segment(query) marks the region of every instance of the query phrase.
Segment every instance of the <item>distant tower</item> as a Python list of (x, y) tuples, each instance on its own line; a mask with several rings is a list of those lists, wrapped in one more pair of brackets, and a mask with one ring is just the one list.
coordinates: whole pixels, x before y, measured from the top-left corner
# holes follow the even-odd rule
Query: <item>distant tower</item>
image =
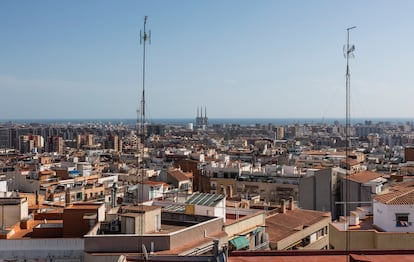
[(206, 128), (208, 125), (208, 123), (207, 110), (205, 106), (204, 113), (204, 117), (203, 114), (203, 108), (201, 107), (197, 107), (196, 125), (197, 128)]
[(207, 113), (207, 109), (205, 106), (205, 115), (203, 119), (203, 124), (206, 128), (208, 125), (208, 120)]

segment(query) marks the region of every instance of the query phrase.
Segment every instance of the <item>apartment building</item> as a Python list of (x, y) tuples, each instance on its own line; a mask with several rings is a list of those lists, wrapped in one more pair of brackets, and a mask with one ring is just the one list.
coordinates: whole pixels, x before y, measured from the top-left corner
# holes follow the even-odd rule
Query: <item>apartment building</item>
[(331, 216), (329, 212), (323, 212), (296, 208), (291, 197), (288, 204), (282, 199), (281, 204), (280, 211), (274, 214), (270, 215), (266, 218), (266, 231), (269, 236), (269, 246), (271, 250), (325, 250), (329, 249), (329, 232), (328, 228), (331, 221)]

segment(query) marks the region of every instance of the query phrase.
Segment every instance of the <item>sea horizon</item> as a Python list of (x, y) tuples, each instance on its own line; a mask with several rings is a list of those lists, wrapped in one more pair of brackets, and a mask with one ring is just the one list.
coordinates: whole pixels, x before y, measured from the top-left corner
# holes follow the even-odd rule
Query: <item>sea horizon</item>
[[(247, 125), (245, 126), (260, 124), (288, 125), (289, 124), (333, 124), (337, 122), (340, 124), (345, 124), (346, 120), (342, 117), (335, 118), (330, 118), (209, 118), (208, 121), (209, 125), (220, 124), (230, 124)], [(136, 124), (137, 120), (132, 118), (44, 118), (34, 119), (27, 118), (29, 119), (0, 119), (0, 124), (81, 124), (93, 123), (98, 124), (117, 124), (132, 125)], [(350, 124), (363, 124), (367, 121), (371, 121), (373, 123), (381, 123), (379, 122), (396, 124), (400, 123), (403, 124), (409, 122), (413, 122), (414, 118), (396, 118), (365, 117), (361, 118), (350, 118)], [(145, 123), (152, 124), (182, 125), (191, 124), (195, 124), (195, 118), (148, 118)]]

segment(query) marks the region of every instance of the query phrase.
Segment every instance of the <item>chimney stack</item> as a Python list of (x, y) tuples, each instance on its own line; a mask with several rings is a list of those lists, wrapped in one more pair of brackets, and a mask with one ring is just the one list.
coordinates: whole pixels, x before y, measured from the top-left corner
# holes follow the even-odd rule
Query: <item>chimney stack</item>
[(286, 208), (285, 199), (282, 199), (280, 203), (281, 203), (281, 213), (284, 214), (286, 213)]
[(290, 199), (289, 204), (289, 208), (290, 210), (294, 210), (295, 207), (294, 200), (293, 196), (290, 196), (289, 201)]
[(70, 205), (71, 200), (70, 197), (70, 189), (66, 188), (65, 191), (65, 206), (66, 208), (69, 204)]

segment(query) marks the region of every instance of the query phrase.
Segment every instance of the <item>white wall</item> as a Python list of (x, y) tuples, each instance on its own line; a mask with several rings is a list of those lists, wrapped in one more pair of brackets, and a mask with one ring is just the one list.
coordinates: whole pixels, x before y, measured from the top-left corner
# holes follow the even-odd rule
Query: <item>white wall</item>
[(223, 218), (223, 222), (227, 221), (226, 220), (226, 215), (225, 198), (219, 202), (215, 207), (211, 206), (209, 206), (195, 205), (195, 214), (197, 215), (210, 216), (219, 217)]
[[(374, 224), (378, 226), (384, 230), (390, 232), (414, 232), (414, 207), (410, 205), (386, 205), (380, 202), (374, 201), (373, 206), (373, 220)], [(396, 213), (409, 213), (408, 218), (412, 225), (405, 227), (396, 227)]]
[(0, 181), (0, 192), (7, 192), (7, 180), (3, 180), (5, 181)]

